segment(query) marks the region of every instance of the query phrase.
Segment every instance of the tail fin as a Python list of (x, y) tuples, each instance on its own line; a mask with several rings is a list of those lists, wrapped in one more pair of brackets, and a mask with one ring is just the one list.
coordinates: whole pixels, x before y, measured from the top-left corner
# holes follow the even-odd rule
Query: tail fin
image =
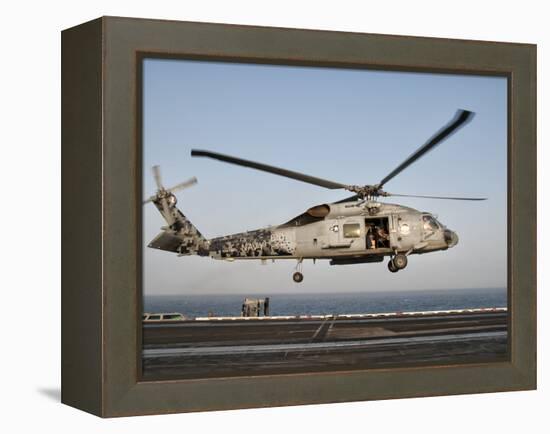
[(169, 189), (165, 189), (161, 184), (160, 169), (154, 165), (153, 170), (158, 189), (156, 194), (145, 201), (144, 203), (152, 202), (157, 208), (169, 226), (161, 228), (164, 230), (149, 243), (148, 247), (174, 252), (183, 255), (190, 255), (194, 254), (203, 255), (208, 255), (208, 242), (199, 231), (185, 216), (176, 206), (177, 199), (173, 192), (179, 190), (192, 186), (197, 182), (196, 178), (192, 178)]

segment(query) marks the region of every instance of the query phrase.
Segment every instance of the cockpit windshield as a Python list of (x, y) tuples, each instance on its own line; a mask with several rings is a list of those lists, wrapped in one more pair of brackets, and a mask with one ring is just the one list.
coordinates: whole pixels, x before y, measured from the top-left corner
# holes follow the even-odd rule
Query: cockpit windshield
[(423, 218), (423, 226), (425, 231), (429, 231), (431, 232), (435, 231), (439, 229), (439, 226), (437, 222), (433, 216), (429, 215), (423, 215), (422, 220)]

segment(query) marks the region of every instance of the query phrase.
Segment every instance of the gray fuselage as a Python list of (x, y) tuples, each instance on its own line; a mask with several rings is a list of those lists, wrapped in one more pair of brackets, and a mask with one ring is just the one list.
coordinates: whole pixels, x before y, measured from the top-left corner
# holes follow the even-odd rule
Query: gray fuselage
[[(229, 260), (242, 259), (322, 259), (376, 257), (390, 256), (398, 253), (417, 254), (449, 249), (458, 243), (458, 236), (436, 220), (431, 214), (418, 211), (412, 208), (394, 204), (375, 202), (360, 202), (325, 204), (314, 207), (286, 223), (281, 225), (210, 239), (200, 255)], [(382, 237), (377, 234), (382, 229)]]

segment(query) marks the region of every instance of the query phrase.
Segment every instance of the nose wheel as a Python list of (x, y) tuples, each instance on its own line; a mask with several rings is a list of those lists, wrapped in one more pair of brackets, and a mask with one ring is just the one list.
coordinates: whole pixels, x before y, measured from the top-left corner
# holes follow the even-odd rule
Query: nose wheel
[(388, 263), (388, 268), (390, 272), (395, 273), (400, 270), (404, 269), (407, 265), (408, 261), (406, 255), (402, 254), (396, 254)]
[(295, 268), (295, 271), (292, 276), (292, 278), (295, 283), (299, 283), (303, 281), (304, 277), (302, 273), (302, 266), (303, 258), (299, 258), (297, 264)]

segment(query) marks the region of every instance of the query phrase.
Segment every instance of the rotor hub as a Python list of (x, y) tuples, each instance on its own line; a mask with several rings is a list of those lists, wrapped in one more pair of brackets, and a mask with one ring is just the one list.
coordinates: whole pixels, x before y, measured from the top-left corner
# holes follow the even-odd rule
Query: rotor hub
[(353, 185), (347, 186), (346, 189), (351, 192), (355, 193), (359, 196), (364, 199), (368, 199), (380, 196), (387, 197), (389, 194), (382, 190), (379, 184), (374, 185), (363, 185), (365, 186)]

